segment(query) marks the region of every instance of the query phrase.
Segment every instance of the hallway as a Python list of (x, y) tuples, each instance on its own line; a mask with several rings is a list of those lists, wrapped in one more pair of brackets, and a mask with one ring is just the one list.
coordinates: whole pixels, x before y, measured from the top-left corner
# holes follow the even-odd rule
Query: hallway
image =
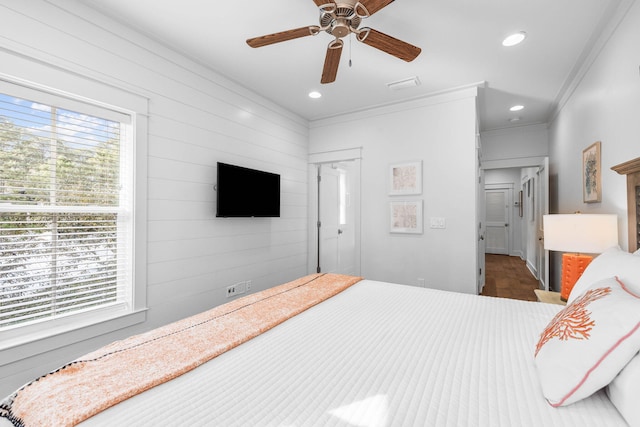
[(486, 254), (485, 264), (486, 274), (486, 280), (482, 295), (531, 301), (538, 301), (533, 290), (538, 289), (538, 281), (532, 274), (526, 266), (525, 261), (515, 256), (490, 254)]

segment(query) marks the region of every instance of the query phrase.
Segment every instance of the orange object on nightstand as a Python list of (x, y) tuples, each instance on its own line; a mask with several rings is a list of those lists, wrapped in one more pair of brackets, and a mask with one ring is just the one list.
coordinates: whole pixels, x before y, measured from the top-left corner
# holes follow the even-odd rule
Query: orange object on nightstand
[(563, 253), (562, 270), (561, 293), (560, 297), (562, 301), (567, 301), (568, 298), (573, 287), (593, 258), (592, 256), (573, 253)]

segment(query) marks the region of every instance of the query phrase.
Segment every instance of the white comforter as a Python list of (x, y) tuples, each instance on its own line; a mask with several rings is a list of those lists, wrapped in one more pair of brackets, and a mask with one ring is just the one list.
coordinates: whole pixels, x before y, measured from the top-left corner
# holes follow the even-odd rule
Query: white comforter
[(180, 377), (128, 400), (84, 422), (82, 426), (424, 426), (539, 426), (552, 427), (625, 426), (625, 422), (602, 391), (588, 399), (563, 408), (551, 408), (542, 396), (533, 360), (533, 351), (540, 332), (560, 307), (546, 304), (467, 295), (365, 280), (338, 295)]

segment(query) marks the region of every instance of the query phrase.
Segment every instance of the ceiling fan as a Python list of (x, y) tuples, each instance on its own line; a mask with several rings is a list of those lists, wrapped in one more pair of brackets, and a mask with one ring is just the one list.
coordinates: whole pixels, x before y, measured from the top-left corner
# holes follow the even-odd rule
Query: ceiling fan
[(313, 25), (252, 38), (246, 41), (249, 46), (255, 48), (307, 36), (319, 34), (321, 31), (325, 31), (335, 37), (328, 45), (321, 81), (323, 84), (335, 81), (341, 54), (344, 42), (341, 38), (353, 33), (358, 41), (368, 45), (408, 62), (414, 60), (421, 52), (420, 48), (368, 27), (358, 28), (362, 20), (374, 14), (395, 0), (313, 0), (318, 7), (320, 13), (319, 26)]

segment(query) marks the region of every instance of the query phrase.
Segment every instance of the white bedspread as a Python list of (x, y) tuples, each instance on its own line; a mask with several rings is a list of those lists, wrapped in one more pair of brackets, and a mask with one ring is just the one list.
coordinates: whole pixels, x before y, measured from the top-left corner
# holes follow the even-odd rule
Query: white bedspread
[(533, 362), (533, 351), (540, 333), (546, 324), (561, 307), (538, 303), (474, 296), (365, 280), (338, 295), (180, 377), (128, 400), (84, 422), (82, 426), (440, 426), (506, 426), (585, 427), (625, 426), (625, 422), (602, 391), (588, 399), (567, 407), (553, 408), (543, 399)]

